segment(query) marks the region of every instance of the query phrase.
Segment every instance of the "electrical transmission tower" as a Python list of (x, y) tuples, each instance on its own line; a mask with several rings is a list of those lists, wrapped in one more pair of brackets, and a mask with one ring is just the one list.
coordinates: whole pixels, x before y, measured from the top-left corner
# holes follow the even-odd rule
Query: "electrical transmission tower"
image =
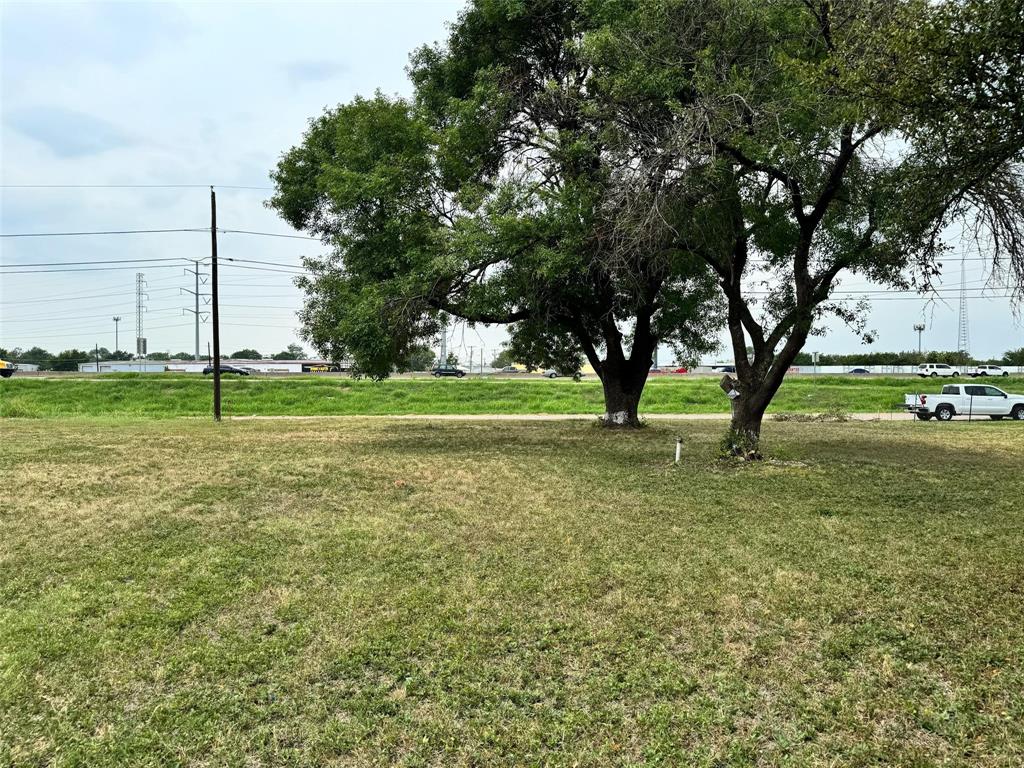
[(191, 293), (194, 297), (194, 309), (183, 308), (183, 313), (193, 313), (195, 320), (195, 346), (194, 357), (197, 362), (200, 358), (200, 321), (206, 322), (210, 313), (200, 311), (200, 298), (204, 298), (204, 304), (210, 304), (210, 294), (200, 294), (200, 285), (206, 285), (208, 280), (207, 276), (200, 273), (198, 260), (193, 260), (194, 269), (185, 268), (185, 274), (192, 274), (195, 279), (195, 291), (185, 288), (179, 289), (183, 293)]
[(144, 358), (147, 353), (147, 344), (143, 329), (144, 298), (148, 298), (148, 294), (143, 291), (146, 284), (144, 277), (144, 273), (137, 273), (136, 278), (136, 354)]
[(965, 359), (969, 356), (969, 332), (968, 317), (966, 269), (966, 261), (964, 258), (961, 265), (961, 277), (959, 311), (957, 350), (964, 355)]

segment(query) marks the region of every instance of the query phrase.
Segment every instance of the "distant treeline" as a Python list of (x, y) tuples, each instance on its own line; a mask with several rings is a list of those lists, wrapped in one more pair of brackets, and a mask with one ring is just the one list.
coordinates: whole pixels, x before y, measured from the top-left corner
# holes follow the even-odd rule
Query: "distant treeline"
[[(852, 354), (819, 354), (817, 364), (822, 366), (831, 365), (907, 366), (928, 362), (935, 362), (963, 366), (981, 363), (1024, 367), (1024, 347), (1008, 351), (999, 359), (977, 359), (955, 351), (936, 351), (919, 353), (915, 351), (891, 352), (864, 352)], [(0, 358), (12, 362), (38, 365), (40, 370), (77, 371), (80, 363), (111, 360), (122, 361), (143, 359), (123, 351), (112, 352), (106, 348), (90, 351), (71, 349), (54, 354), (38, 346), (25, 350), (18, 348), (10, 350), (0, 348)], [(433, 353), (427, 348), (422, 348), (423, 360), (410, 355), (406, 370), (426, 370), (434, 361)], [(271, 356), (276, 360), (301, 359), (306, 355), (301, 347), (290, 345), (288, 349)], [(174, 355), (156, 352), (144, 358), (153, 361), (176, 359), (192, 359), (192, 354), (181, 352)], [(223, 359), (260, 359), (260, 353), (252, 349), (242, 349)], [(801, 352), (794, 361), (797, 366), (814, 365), (811, 353)]]
[[(188, 352), (180, 352), (173, 354), (162, 352), (153, 352), (144, 357), (135, 355), (122, 350), (112, 351), (104, 347), (89, 351), (76, 349), (68, 349), (55, 354), (37, 346), (24, 350), (20, 348), (8, 349), (0, 348), (0, 359), (19, 364), (28, 364), (37, 365), (42, 371), (77, 371), (81, 363), (116, 361), (149, 360), (147, 361), (188, 360), (193, 359), (193, 354)], [(291, 360), (302, 359), (306, 356), (303, 348), (297, 345), (290, 345), (287, 349), (272, 356), (273, 360)], [(259, 359), (263, 356), (255, 349), (241, 349), (228, 356), (223, 354), (221, 359)]]
[[(915, 351), (889, 352), (864, 352), (852, 354), (835, 354), (819, 353), (817, 365), (868, 365), (875, 366), (916, 365), (927, 362), (943, 363), (962, 366), (975, 364), (1024, 365), (1024, 348), (1007, 351), (1000, 359), (982, 359), (974, 358), (960, 351), (927, 351), (919, 353)], [(794, 364), (802, 366), (813, 365), (812, 353), (800, 352)]]

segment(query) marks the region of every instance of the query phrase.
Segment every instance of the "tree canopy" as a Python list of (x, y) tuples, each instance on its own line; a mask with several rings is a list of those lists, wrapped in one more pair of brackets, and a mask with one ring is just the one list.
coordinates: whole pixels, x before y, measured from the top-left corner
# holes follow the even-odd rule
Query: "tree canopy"
[(413, 55), (411, 72), (416, 98), (360, 97), (313, 120), (301, 144), (286, 153), (272, 175), (277, 191), (270, 203), (291, 225), (318, 235), (333, 248), (329, 255), (305, 261), (313, 276), (298, 281), (308, 296), (302, 318), (306, 336), (325, 356), (353, 358), (356, 373), (385, 377), (416, 343), (436, 336), (451, 315), (472, 323), (507, 324), (515, 357), (527, 364), (577, 371), (586, 357), (603, 381), (608, 422), (637, 424), (637, 405), (658, 341), (688, 350), (709, 351), (720, 318), (709, 273), (697, 257), (666, 242), (659, 247), (621, 237), (613, 224), (630, 202), (619, 197), (613, 180), (619, 164), (629, 160), (619, 147), (629, 143), (600, 92), (588, 87), (593, 75), (584, 44), (587, 35), (616, 16), (612, 2), (496, 2), (480, 0), (463, 11), (445, 46), (422, 48)]
[(622, 197), (633, 202), (622, 229), (651, 242), (665, 242), (699, 257), (713, 270), (727, 307), (726, 320), (740, 386), (733, 421), (735, 451), (756, 455), (762, 415), (809, 336), (822, 331), (822, 316), (835, 314), (869, 338), (863, 304), (835, 292), (842, 274), (855, 274), (896, 288), (928, 287), (952, 251), (972, 248), (1019, 297), (1024, 280), (1024, 198), (1020, 164), (1024, 142), (1021, 0), (970, 0), (934, 3), (927, 0), (652, 0), (637, 4), (614, 25), (593, 34), (594, 88), (608, 94), (622, 126), (644, 125), (644, 141), (618, 177)]
[(244, 348), (232, 353), (229, 359), (253, 360), (263, 358), (260, 352), (254, 349), (248, 348)]
[(512, 365), (516, 362), (514, 354), (511, 349), (509, 349), (507, 345), (503, 345), (501, 349), (494, 356), (490, 365), (495, 368), (501, 368)]
[(307, 356), (304, 349), (301, 345), (295, 344), (289, 344), (286, 349), (273, 355), (271, 359), (278, 360), (296, 360), (303, 359)]
[(869, 337), (863, 303), (835, 291), (843, 275), (854, 274), (896, 288), (928, 288), (952, 252), (951, 236), (963, 231), (959, 249), (974, 247), (1019, 296), (1024, 279), (1024, 202), (1020, 167), (1024, 137), (1021, 0), (474, 0), (460, 16), (444, 45), (419, 49), (411, 59), (415, 98), (361, 97), (314, 118), (302, 142), (284, 155), (272, 176), (277, 190), (270, 204), (292, 225), (320, 236), (332, 252), (306, 261), (312, 276), (298, 281), (308, 296), (302, 319), (307, 338), (326, 356), (354, 358), (357, 373), (386, 376), (414, 345), (437, 334), (449, 317), (509, 325), (512, 354), (524, 363), (575, 371), (586, 357), (603, 381), (608, 422), (635, 424), (637, 404), (658, 342), (674, 345), (680, 358), (711, 349), (719, 327), (726, 327), (740, 378), (731, 438), (736, 452), (756, 456), (762, 416), (797, 354), (831, 313)]

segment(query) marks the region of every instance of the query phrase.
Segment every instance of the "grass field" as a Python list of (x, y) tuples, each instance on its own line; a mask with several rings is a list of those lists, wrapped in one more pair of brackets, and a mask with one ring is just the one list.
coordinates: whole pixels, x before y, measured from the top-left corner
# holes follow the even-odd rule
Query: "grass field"
[[(381, 382), (315, 377), (224, 379), (223, 404), (224, 414), (301, 415), (498, 414), (599, 414), (604, 410), (600, 383), (594, 379), (577, 382), (566, 380), (421, 380), (397, 379)], [(64, 416), (141, 416), (154, 417), (197, 416), (210, 414), (212, 383), (209, 378), (163, 374), (131, 374), (90, 378), (16, 378), (0, 381), (0, 416), (31, 417)], [(812, 412), (839, 410), (850, 412), (877, 412), (891, 410), (902, 402), (907, 391), (936, 391), (942, 383), (909, 378), (844, 377), (792, 377), (785, 382), (772, 406), (773, 411)], [(645, 389), (640, 412), (652, 414), (695, 413), (728, 413), (728, 403), (713, 377), (665, 377), (652, 379)], [(999, 379), (996, 384), (1014, 391), (1024, 391), (1024, 378)]]
[[(196, 766), (750, 766), (1020, 766), (1024, 761), (1024, 430), (1010, 423), (767, 423), (768, 462), (739, 467), (714, 459), (721, 424), (658, 424), (635, 433), (608, 433), (583, 422), (451, 423), (373, 421), (231, 422), (216, 426), (203, 420), (9, 419), (3, 423), (0, 464), (5, 501), (0, 514), (0, 765)], [(27, 380), (4, 393), (56, 391)], [(677, 433), (684, 435), (682, 464), (669, 462)], [(267, 384), (229, 385), (229, 398)], [(124, 382), (158, 392), (159, 382)]]

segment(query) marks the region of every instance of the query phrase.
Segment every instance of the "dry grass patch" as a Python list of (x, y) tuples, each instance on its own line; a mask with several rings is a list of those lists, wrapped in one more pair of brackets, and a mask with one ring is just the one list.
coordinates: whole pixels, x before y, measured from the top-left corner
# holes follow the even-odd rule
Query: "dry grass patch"
[[(1023, 473), (1024, 433), (1016, 424), (769, 423), (765, 432), (772, 461), (741, 468), (714, 459), (721, 424), (686, 423), (610, 435), (585, 423), (238, 422), (13, 420), (6, 422), (0, 462), (10, 502), (0, 513), (0, 765), (407, 765), (1016, 765), (1024, 761)], [(671, 464), (675, 434), (685, 434), (683, 463)]]

